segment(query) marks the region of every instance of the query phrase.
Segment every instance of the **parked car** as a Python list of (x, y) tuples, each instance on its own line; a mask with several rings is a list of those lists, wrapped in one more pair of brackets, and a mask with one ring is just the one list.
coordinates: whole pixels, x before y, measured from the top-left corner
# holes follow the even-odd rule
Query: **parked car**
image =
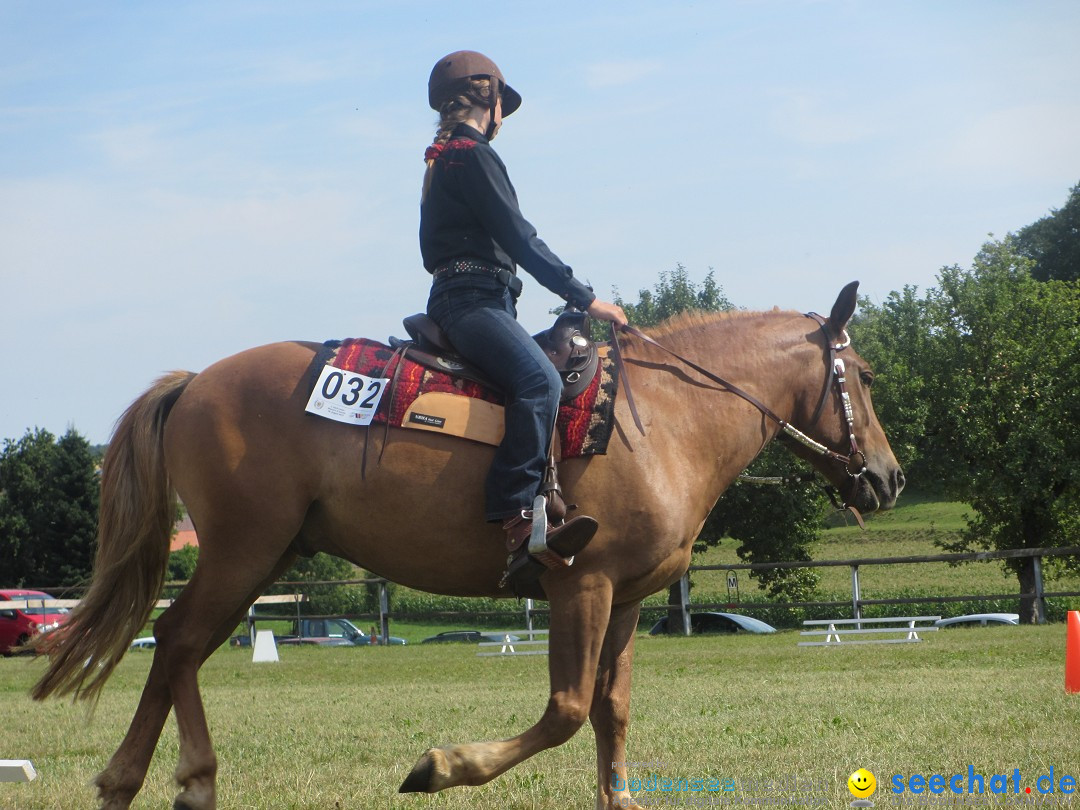
[[(354, 646), (372, 646), (384, 644), (382, 639), (365, 633), (345, 618), (300, 618), (299, 623), (299, 632), (297, 632), (297, 620), (293, 621), (290, 633), (275, 636), (276, 643), (280, 645)], [(230, 643), (235, 646), (250, 646), (250, 640), (245, 634), (233, 638)], [(404, 638), (390, 636), (387, 643), (393, 647), (407, 644)]]
[(456, 630), (454, 631), (446, 631), (424, 639), (421, 643), (455, 643), (503, 642), (508, 640), (512, 642), (521, 641), (520, 637), (513, 634), (484, 632), (476, 630)]
[(1019, 625), (1019, 614), (1013, 613), (979, 613), (939, 619), (934, 623), (937, 627), (960, 626), (967, 625), (974, 626), (1003, 625)]
[[(692, 634), (725, 633), (732, 633), (743, 632), (759, 634), (775, 632), (775, 628), (768, 624), (755, 618), (739, 614), (716, 612), (702, 612), (689, 614)], [(668, 618), (666, 617), (658, 621), (650, 630), (650, 635), (667, 634)]]
[(143, 637), (133, 640), (129, 646), (129, 651), (140, 650), (152, 650), (156, 648), (156, 639), (152, 636), (147, 637)]
[(67, 620), (69, 612), (68, 608), (34, 606), (29, 603), (34, 600), (49, 600), (55, 598), (46, 593), (32, 590), (9, 589), (0, 591), (0, 602), (11, 602), (20, 601), (24, 605), (0, 609), (0, 655), (11, 655), (13, 649), (26, 643), (38, 633), (47, 633), (54, 630)]

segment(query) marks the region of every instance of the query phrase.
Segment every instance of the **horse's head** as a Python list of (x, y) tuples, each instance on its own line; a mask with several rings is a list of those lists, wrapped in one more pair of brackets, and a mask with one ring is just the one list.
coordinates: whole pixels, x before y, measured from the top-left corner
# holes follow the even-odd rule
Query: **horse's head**
[(812, 371), (792, 421), (793, 425), (830, 450), (829, 455), (795, 440), (787, 442), (795, 454), (810, 461), (839, 491), (844, 503), (863, 512), (892, 509), (905, 483), (905, 478), (873, 409), (870, 392), (874, 376), (867, 362), (850, 347), (845, 327), (855, 310), (858, 282), (851, 282), (841, 291), (827, 319), (817, 317), (821, 326), (810, 339), (822, 348), (823, 363), (810, 363)]

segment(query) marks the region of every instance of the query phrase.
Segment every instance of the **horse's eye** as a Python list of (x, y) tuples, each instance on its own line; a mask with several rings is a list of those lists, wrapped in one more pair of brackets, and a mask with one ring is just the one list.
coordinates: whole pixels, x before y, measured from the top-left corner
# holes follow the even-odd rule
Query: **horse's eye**
[(865, 371), (860, 374), (860, 379), (862, 383), (868, 388), (872, 387), (875, 378), (873, 373), (869, 371)]

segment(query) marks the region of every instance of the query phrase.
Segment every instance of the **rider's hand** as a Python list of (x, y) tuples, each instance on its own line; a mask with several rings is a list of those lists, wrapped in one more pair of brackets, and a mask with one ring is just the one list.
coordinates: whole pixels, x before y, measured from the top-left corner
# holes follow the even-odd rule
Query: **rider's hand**
[(621, 327), (628, 323), (627, 318), (621, 306), (607, 302), (595, 299), (586, 310), (588, 315), (596, 319), (606, 321), (612, 322)]

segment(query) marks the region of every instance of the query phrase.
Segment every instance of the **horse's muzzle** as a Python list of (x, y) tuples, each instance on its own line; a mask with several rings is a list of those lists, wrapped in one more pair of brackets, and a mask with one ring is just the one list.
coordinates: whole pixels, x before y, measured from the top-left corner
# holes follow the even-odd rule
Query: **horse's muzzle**
[(853, 500), (853, 505), (864, 513), (871, 513), (875, 511), (886, 511), (895, 507), (898, 497), (905, 485), (906, 481), (902, 468), (894, 464), (886, 470), (877, 470), (871, 466), (860, 478)]

